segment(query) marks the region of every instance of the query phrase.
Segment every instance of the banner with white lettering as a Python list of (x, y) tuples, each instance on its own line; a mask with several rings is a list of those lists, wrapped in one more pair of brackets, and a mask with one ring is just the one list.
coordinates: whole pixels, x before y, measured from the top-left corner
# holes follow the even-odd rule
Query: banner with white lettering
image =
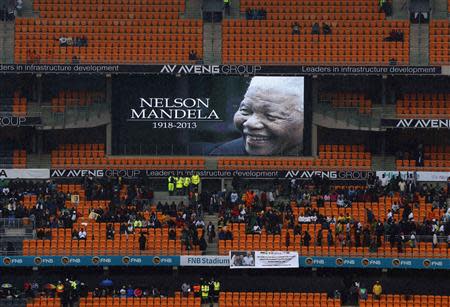
[(128, 65), (106, 64), (0, 64), (0, 73), (62, 73), (67, 74), (72, 73), (79, 74), (86, 73), (91, 74), (95, 73), (100, 74), (118, 74), (122, 73), (127, 74), (154, 74), (193, 75), (313, 75), (335, 75), (344, 74), (387, 75), (438, 75), (442, 74), (442, 70), (441, 66), (403, 66), (397, 65), (375, 66), (353, 66), (345, 65), (341, 66), (311, 65), (286, 65), (282, 66), (272, 65), (204, 65), (200, 64), (182, 65)]
[(370, 171), (341, 171), (301, 170), (283, 170), (279, 171), (273, 170), (160, 170), (114, 169), (51, 169), (51, 178), (75, 178), (87, 176), (96, 177), (113, 177), (134, 178), (146, 177), (153, 178), (166, 178), (170, 176), (182, 177), (191, 176), (196, 173), (202, 178), (232, 178), (236, 176), (241, 178), (256, 179), (287, 178), (293, 178), (301, 180), (307, 180), (317, 176), (321, 178), (326, 178), (330, 180), (343, 181), (365, 181), (372, 172)]
[(432, 129), (450, 129), (450, 119), (381, 119), (381, 126), (388, 128), (410, 128), (419, 129), (423, 128)]
[(389, 179), (399, 176), (405, 180), (409, 179), (411, 180), (427, 182), (446, 182), (450, 176), (450, 172), (441, 172), (419, 171), (414, 172), (402, 171), (377, 171), (375, 175), (381, 178), (385, 176)]
[(40, 125), (41, 123), (41, 118), (39, 117), (16, 116), (9, 114), (0, 114), (0, 127), (14, 127), (33, 126)]
[(0, 179), (46, 179), (50, 178), (50, 170), (48, 169), (0, 169)]
[(299, 268), (299, 257), (298, 252), (284, 251), (230, 251), (229, 255), (230, 259), (230, 268), (235, 269), (258, 268)]

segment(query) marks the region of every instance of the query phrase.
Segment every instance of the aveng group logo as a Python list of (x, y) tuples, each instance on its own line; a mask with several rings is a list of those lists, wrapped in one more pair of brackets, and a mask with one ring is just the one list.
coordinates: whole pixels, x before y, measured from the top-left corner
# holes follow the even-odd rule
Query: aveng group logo
[(165, 65), (161, 68), (160, 73), (165, 74), (176, 74), (180, 75), (195, 74), (207, 74), (212, 75), (216, 74), (231, 75), (255, 75), (261, 71), (262, 67), (258, 65)]

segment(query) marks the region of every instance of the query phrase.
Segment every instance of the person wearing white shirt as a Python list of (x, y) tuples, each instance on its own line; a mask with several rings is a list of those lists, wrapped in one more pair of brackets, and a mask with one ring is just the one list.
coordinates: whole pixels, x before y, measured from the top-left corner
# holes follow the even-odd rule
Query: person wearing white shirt
[(257, 224), (253, 226), (253, 233), (257, 233), (259, 234), (261, 233), (261, 229), (259, 225)]
[(78, 238), (81, 240), (86, 240), (87, 236), (87, 232), (83, 229), (81, 229), (78, 234)]
[(389, 181), (388, 175), (387, 177), (385, 174), (383, 174), (381, 180), (381, 186), (384, 188), (388, 185)]
[(344, 207), (345, 205), (345, 203), (343, 195), (339, 195), (337, 199), (337, 206), (340, 207)]
[(254, 266), (254, 259), (251, 253), (252, 252), (247, 252), (247, 255), (244, 257), (242, 262), (243, 266)]
[(399, 181), (398, 185), (401, 193), (404, 193), (406, 188), (406, 182), (402, 180), (400, 181)]
[(387, 214), (387, 221), (390, 222), (393, 220), (393, 215), (392, 210), (389, 210)]
[(230, 200), (232, 204), (235, 204), (238, 200), (238, 194), (236, 192), (232, 192), (230, 196)]
[(203, 220), (197, 220), (195, 224), (196, 227), (199, 228), (204, 228), (205, 226), (205, 224)]
[(391, 208), (394, 213), (398, 213), (397, 212), (400, 208), (399, 204), (396, 202), (393, 203)]
[(272, 191), (269, 191), (267, 195), (268, 196), (268, 200), (271, 205), (273, 204), (275, 200), (274, 195)]

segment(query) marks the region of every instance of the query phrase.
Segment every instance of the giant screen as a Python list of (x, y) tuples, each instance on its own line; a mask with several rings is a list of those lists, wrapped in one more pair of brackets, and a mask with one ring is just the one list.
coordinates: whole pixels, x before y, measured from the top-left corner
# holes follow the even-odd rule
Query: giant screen
[(112, 112), (113, 116), (113, 150), (115, 154), (145, 154), (164, 155), (265, 156), (302, 155), (304, 151), (305, 113), (304, 77), (280, 77), (258, 76), (252, 77), (230, 76), (153, 76), (119, 76), (113, 80)]

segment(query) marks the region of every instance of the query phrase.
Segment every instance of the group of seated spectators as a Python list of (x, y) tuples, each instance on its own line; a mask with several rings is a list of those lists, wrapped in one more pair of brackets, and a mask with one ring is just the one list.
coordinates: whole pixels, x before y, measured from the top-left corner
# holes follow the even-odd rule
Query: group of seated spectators
[[(317, 180), (318, 184), (293, 179), (286, 183), (285, 192), (290, 198), (290, 205), (282, 196), (269, 204), (266, 200), (267, 191), (258, 193), (249, 190), (239, 193), (233, 190), (229, 192), (225, 199), (224, 205), (220, 209), (219, 227), (226, 227), (228, 223), (246, 223), (246, 233), (259, 234), (264, 230), (266, 234), (281, 234), (286, 229), (294, 229), (294, 235), (301, 235), (303, 246), (309, 246), (313, 236), (306, 230), (302, 229), (304, 224), (317, 224), (314, 245), (340, 246), (369, 247), (375, 250), (383, 245), (383, 241), (402, 251), (407, 244), (414, 249), (419, 240), (426, 242), (432, 242), (434, 247), (445, 241), (450, 246), (450, 207), (447, 201), (448, 194), (443, 187), (435, 186), (426, 183), (418, 185), (412, 178), (404, 179), (399, 175), (391, 178), (371, 176), (367, 181), (367, 186), (363, 189), (345, 188), (335, 189), (325, 180)], [(318, 208), (323, 207), (331, 202), (336, 202), (338, 207), (351, 207), (353, 202), (376, 202), (384, 198), (391, 197), (397, 192), (400, 196), (400, 201), (393, 201), (392, 208), (387, 211), (386, 219), (378, 219), (370, 209), (366, 207), (366, 214), (365, 221), (360, 221), (348, 214), (341, 214), (337, 217), (333, 216), (324, 216), (315, 208), (311, 207), (311, 197), (316, 196), (316, 204)], [(415, 219), (413, 209), (419, 207), (419, 196), (425, 197), (426, 203), (432, 203), (432, 208), (445, 210), (445, 214), (439, 219), (426, 216), (421, 222)], [(305, 207), (304, 211), (296, 218), (293, 213), (294, 206)], [(226, 240), (231, 238), (225, 238), (222, 229), (218, 238)], [(287, 232), (286, 246), (290, 244), (290, 238)], [(326, 238), (322, 235), (324, 230), (328, 230)], [(331, 227), (334, 223), (334, 234)], [(281, 195), (276, 191), (273, 195)]]
[[(317, 24), (317, 22), (313, 24), (311, 30), (311, 34), (315, 34), (320, 35), (322, 31), (322, 34), (327, 35), (332, 34), (331, 26), (324, 22), (323, 22), (321, 27), (318, 22)], [(298, 22), (294, 22), (292, 25), (292, 35), (299, 35), (301, 34), (301, 30), (300, 25)], [(322, 26), (322, 30), (321, 28)]]
[(248, 8), (246, 11), (246, 19), (249, 20), (265, 20), (267, 17), (267, 12), (264, 8), (256, 9), (252, 8)]
[[(19, 180), (0, 180), (0, 218), (7, 218), (12, 219), (28, 217), (34, 222), (37, 229), (37, 238), (50, 238), (51, 234), (42, 229), (61, 228), (72, 228), (72, 238), (78, 240), (85, 240), (91, 236), (84, 227), (77, 229), (72, 227), (81, 217), (100, 222), (108, 223), (107, 230), (107, 239), (114, 239), (115, 232), (112, 223), (120, 223), (120, 234), (133, 234), (137, 228), (145, 229), (166, 227), (170, 228), (169, 235), (169, 240), (180, 240), (188, 251), (195, 246), (200, 246), (200, 250), (205, 250), (207, 246), (206, 240), (212, 241), (215, 236), (215, 230), (213, 224), (205, 225), (203, 218), (203, 209), (199, 202), (200, 196), (196, 193), (192, 193), (189, 203), (157, 203), (156, 208), (152, 207), (153, 192), (148, 184), (140, 181), (127, 185), (126, 196), (120, 196), (125, 184), (121, 178), (93, 178), (85, 177), (83, 185), (87, 200), (107, 200), (106, 208), (100, 207), (89, 209), (89, 216), (82, 216), (75, 204), (67, 208), (66, 201), (71, 199), (71, 195), (58, 190), (57, 185), (51, 180), (44, 182), (35, 182)], [(26, 208), (23, 204), (23, 197), (27, 194), (37, 194), (37, 203), (30, 208)], [(176, 228), (182, 229), (181, 236), (177, 238)], [(148, 218), (144, 217), (144, 212), (151, 210)], [(157, 211), (162, 213), (162, 218), (158, 218)], [(197, 233), (197, 229), (202, 229), (200, 237)], [(202, 195), (203, 200), (207, 196)]]
[(58, 39), (58, 40), (61, 47), (73, 46), (76, 47), (87, 47), (88, 45), (88, 40), (86, 36), (76, 37), (67, 37), (63, 36)]

